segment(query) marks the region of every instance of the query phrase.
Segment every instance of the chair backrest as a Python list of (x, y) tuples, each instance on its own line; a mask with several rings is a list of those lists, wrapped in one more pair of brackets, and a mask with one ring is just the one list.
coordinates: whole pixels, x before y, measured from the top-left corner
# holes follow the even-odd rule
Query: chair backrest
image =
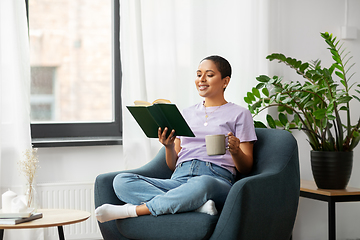
[[(274, 129), (256, 128), (256, 133), (258, 140), (254, 146), (254, 166), (251, 174), (254, 175), (261, 173), (267, 172), (271, 173), (281, 171), (289, 162), (293, 156), (298, 154), (298, 149), (296, 140), (290, 132), (284, 130)], [(283, 161), (279, 161), (279, 159), (284, 159)]]
[[(237, 179), (240, 179), (244, 177), (249, 176), (257, 175), (261, 173), (270, 173), (280, 172), (288, 163), (293, 158), (292, 154), (297, 154), (298, 149), (296, 140), (290, 132), (284, 130), (263, 128), (255, 128), (257, 139), (254, 145), (254, 163), (253, 168), (250, 174), (246, 176), (238, 173)], [(279, 159), (285, 159), (280, 161)], [(294, 164), (298, 164), (295, 161)]]

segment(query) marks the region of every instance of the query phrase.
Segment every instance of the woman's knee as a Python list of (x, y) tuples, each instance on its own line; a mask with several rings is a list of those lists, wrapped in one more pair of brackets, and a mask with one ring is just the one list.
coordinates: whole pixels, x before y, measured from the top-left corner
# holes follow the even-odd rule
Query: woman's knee
[(113, 180), (113, 184), (114, 188), (118, 186), (120, 186), (128, 183), (134, 176), (134, 174), (130, 173), (119, 173), (119, 174), (115, 176)]
[(209, 198), (220, 196), (226, 196), (229, 191), (231, 187), (230, 185), (223, 181), (208, 175), (203, 175), (201, 176), (195, 177), (190, 180), (196, 185), (196, 187), (197, 191), (205, 193)]
[(121, 195), (127, 192), (129, 192), (129, 189), (131, 189), (130, 184), (136, 176), (135, 174), (129, 173), (121, 173), (117, 175), (116, 175), (113, 180), (113, 188), (116, 194), (121, 201)]
[(209, 191), (214, 190), (217, 188), (218, 184), (218, 180), (210, 176), (206, 175), (201, 175), (203, 176), (198, 176), (190, 179), (189, 181), (193, 183), (194, 184), (196, 184), (198, 189), (204, 189), (202, 190), (206, 192)]

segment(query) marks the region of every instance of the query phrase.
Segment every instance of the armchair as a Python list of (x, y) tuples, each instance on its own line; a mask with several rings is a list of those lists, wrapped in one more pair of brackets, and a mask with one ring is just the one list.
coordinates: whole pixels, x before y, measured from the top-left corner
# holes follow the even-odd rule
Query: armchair
[[(215, 216), (196, 212), (180, 213), (172, 215), (163, 215), (156, 217), (150, 215), (107, 222), (98, 224), (105, 240), (146, 239), (166, 240), (175, 239), (193, 239), (228, 240), (237, 239), (246, 240), (269, 239), (286, 240), (290, 239), (297, 211), (300, 188), (299, 163), (297, 142), (291, 133), (283, 130), (269, 129), (256, 129), (258, 140), (254, 146), (254, 165), (250, 174), (246, 176), (239, 175), (238, 180), (231, 188), (223, 208), (219, 214)], [(113, 178), (120, 172), (100, 174), (96, 179), (95, 186), (95, 206), (97, 207), (105, 203), (116, 204), (125, 204), (116, 197), (112, 185)], [(137, 169), (125, 171), (152, 177), (163, 178), (169, 178), (172, 173), (165, 163), (165, 152), (163, 147), (154, 159), (147, 164)]]

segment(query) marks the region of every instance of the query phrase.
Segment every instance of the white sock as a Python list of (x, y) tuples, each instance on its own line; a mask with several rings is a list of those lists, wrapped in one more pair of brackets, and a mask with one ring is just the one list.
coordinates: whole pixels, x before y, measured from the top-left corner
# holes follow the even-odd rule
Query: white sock
[(201, 207), (194, 211), (204, 213), (211, 215), (216, 215), (218, 213), (213, 200), (208, 200), (208, 201), (201, 206)]
[(102, 223), (105, 222), (117, 219), (122, 219), (132, 217), (137, 217), (136, 210), (136, 205), (128, 204), (123, 205), (119, 205), (103, 204), (103, 205), (95, 209), (95, 215), (98, 221)]

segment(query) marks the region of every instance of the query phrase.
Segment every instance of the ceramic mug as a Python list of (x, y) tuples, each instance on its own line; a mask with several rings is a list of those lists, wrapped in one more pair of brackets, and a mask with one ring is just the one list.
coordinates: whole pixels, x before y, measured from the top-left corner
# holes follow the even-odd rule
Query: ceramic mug
[(207, 154), (210, 156), (215, 155), (223, 155), (225, 154), (227, 149), (229, 149), (227, 145), (226, 147), (226, 138), (228, 138), (228, 135), (218, 134), (220, 135), (206, 135), (205, 138)]

